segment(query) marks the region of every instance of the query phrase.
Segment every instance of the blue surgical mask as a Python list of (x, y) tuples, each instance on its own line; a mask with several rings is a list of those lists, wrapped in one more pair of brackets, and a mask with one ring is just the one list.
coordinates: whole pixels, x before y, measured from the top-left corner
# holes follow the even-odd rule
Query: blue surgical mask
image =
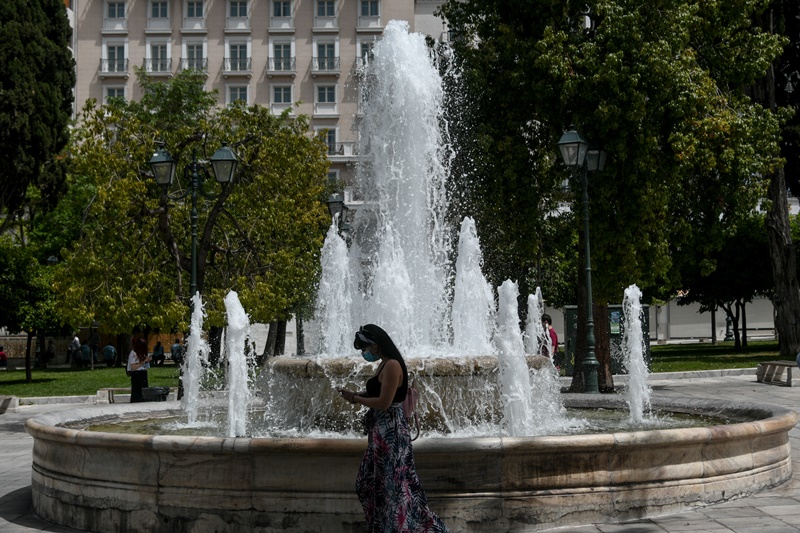
[(362, 357), (368, 362), (375, 362), (379, 360), (381, 356), (372, 353), (368, 351), (364, 351), (363, 353), (362, 351)]

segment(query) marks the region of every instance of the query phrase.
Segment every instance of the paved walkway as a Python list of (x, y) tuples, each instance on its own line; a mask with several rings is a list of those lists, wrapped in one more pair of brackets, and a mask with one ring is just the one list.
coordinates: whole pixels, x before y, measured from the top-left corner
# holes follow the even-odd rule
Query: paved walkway
[[(572, 533), (674, 533), (693, 532), (716, 533), (730, 532), (741, 533), (781, 533), (800, 532), (800, 426), (790, 432), (794, 475), (789, 482), (773, 490), (750, 497), (679, 514), (615, 524), (603, 524), (558, 529)], [(37, 518), (32, 512), (30, 487), (32, 438), (24, 432), (24, 420), (39, 413), (72, 408), (68, 405), (51, 404), (23, 406), (15, 413), (0, 414), (0, 533), (13, 533), (37, 531), (69, 532), (75, 530), (53, 525)], [(720, 399), (747, 402), (772, 403), (800, 411), (800, 387), (786, 387), (756, 383), (754, 370), (742, 375), (723, 375), (719, 372), (695, 373), (688, 375), (652, 375), (650, 381), (656, 397)]]

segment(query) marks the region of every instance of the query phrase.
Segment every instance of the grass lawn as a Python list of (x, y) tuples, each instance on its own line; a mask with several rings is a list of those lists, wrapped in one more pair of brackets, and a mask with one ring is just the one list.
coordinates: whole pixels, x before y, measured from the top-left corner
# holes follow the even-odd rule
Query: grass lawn
[[(19, 397), (61, 396), (75, 396), (95, 395), (98, 389), (109, 387), (130, 387), (130, 379), (126, 374), (124, 367), (107, 368), (104, 364), (92, 370), (88, 368), (32, 369), (32, 383), (25, 383), (25, 370), (9, 370), (0, 372), (0, 394)], [(148, 386), (168, 386), (177, 390), (179, 373), (178, 367), (165, 365), (151, 368), (148, 372)]]
[(651, 345), (651, 372), (671, 372), (701, 370), (742, 368), (755, 368), (759, 362), (773, 360), (780, 360), (778, 341), (749, 341), (747, 347), (738, 352), (734, 348), (734, 342), (721, 342), (714, 345), (706, 343)]

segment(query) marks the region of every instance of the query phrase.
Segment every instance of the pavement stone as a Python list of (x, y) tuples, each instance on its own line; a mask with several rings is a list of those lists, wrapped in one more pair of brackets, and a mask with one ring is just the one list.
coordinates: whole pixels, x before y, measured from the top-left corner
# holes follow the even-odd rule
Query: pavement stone
[[(800, 426), (790, 432), (793, 470), (794, 474), (791, 480), (779, 487), (753, 496), (681, 513), (613, 524), (600, 524), (545, 530), (575, 533), (675, 533), (692, 532), (715, 533), (785, 533), (800, 532)], [(0, 533), (27, 533), (35, 531), (72, 532), (76, 530), (51, 524), (36, 517), (32, 510), (30, 482), (32, 439), (24, 430), (24, 420), (42, 413), (75, 408), (74, 404), (52, 403), (27, 404), (20, 402), (18, 409), (0, 414), (0, 520)], [(777, 404), (795, 410), (800, 406), (800, 387), (787, 387), (755, 382), (755, 368), (742, 371), (722, 371), (683, 373), (679, 375), (654, 374), (649, 377), (654, 397), (675, 398), (706, 398), (745, 402)], [(616, 386), (624, 386), (625, 380), (615, 378)]]

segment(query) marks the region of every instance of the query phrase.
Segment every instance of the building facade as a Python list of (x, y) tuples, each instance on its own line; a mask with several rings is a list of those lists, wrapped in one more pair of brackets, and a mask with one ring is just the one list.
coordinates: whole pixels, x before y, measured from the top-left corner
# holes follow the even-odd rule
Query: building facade
[(73, 50), (76, 60), (75, 112), (79, 111), (88, 99), (104, 102), (111, 98), (140, 99), (141, 93), (134, 71), (134, 66), (142, 67), (151, 77), (167, 79), (181, 70), (194, 69), (207, 73), (206, 90), (219, 90), (219, 105), (228, 105), (238, 100), (267, 107), (276, 115), (291, 107), (293, 113), (310, 115), (313, 130), (326, 130), (332, 178), (349, 179), (356, 159), (359, 82), (359, 73), (388, 21), (397, 19), (408, 21), (410, 31), (420, 31), (438, 40), (446, 36), (444, 24), (433, 13), (443, 0), (66, 0), (73, 27)]

